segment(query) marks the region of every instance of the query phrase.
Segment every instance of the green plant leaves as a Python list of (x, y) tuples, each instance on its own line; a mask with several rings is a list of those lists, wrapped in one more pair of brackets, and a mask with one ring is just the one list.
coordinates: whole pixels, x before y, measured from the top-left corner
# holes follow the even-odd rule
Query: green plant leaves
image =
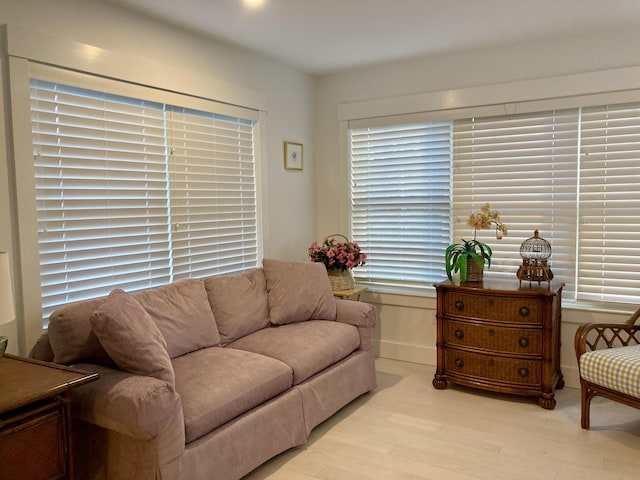
[(460, 272), (460, 281), (466, 281), (467, 275), (467, 260), (470, 258), (480, 266), (487, 262), (487, 268), (490, 268), (491, 262), (492, 250), (490, 246), (475, 239), (467, 240), (462, 239), (462, 243), (456, 243), (449, 245), (445, 251), (445, 265), (447, 276), (452, 282), (454, 273)]

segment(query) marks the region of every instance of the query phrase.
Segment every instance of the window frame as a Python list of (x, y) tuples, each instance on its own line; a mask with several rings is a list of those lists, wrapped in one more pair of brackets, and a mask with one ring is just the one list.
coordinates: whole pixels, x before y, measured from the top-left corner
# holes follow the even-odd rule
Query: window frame
[(152, 92), (141, 91), (145, 98), (125, 96), (31, 78), (30, 83), (38, 221), (43, 320), (45, 327), (50, 313), (63, 304), (106, 295), (115, 286), (133, 291), (149, 288), (181, 279), (239, 272), (259, 266), (254, 141), (257, 121), (145, 100)]
[(16, 206), (16, 220), (20, 233), (18, 241), (22, 253), (20, 257), (22, 276), (22, 283), (18, 291), (29, 292), (28, 298), (23, 304), (23, 308), (26, 328), (26, 344), (33, 344), (43, 327), (42, 305), (37, 301), (32, 300), (41, 298), (41, 293), (38, 255), (25, 255), (24, 252), (38, 252), (38, 236), (35, 191), (36, 191), (33, 161), (27, 160), (33, 157), (33, 146), (31, 138), (31, 113), (29, 95), (29, 82), (31, 78), (57, 83), (162, 103), (168, 103), (190, 109), (215, 112), (225, 116), (235, 116), (253, 119), (255, 132), (254, 138), (255, 160), (258, 264), (263, 256), (263, 228), (264, 223), (262, 201), (263, 180), (261, 176), (260, 156), (260, 138), (264, 133), (265, 111), (239, 106), (182, 93), (166, 91), (152, 87), (130, 83), (126, 81), (102, 77), (88, 73), (77, 72), (54, 66), (45, 65), (20, 58), (9, 57), (10, 94), (12, 101), (12, 123), (14, 131), (14, 149), (16, 158), (28, 159), (25, 161), (15, 162)]
[[(503, 85), (493, 85), (386, 98), (370, 101), (362, 101), (340, 104), (338, 110), (340, 148), (345, 164), (349, 165), (348, 137), (351, 126), (405, 123), (426, 120), (458, 119), (473, 116), (484, 116), (530, 112), (552, 109), (572, 108), (580, 105), (585, 107), (638, 101), (640, 91), (634, 83), (640, 79), (640, 67), (629, 67), (620, 69), (510, 83)], [(604, 308), (627, 309), (628, 304), (567, 299), (567, 304), (591, 310)], [(382, 293), (412, 293), (405, 290), (369, 286), (373, 290)], [(340, 218), (344, 229), (350, 224), (349, 212)]]
[(0, 70), (6, 95), (2, 99), (6, 115), (6, 156), (0, 155), (0, 166), (4, 165), (7, 176), (6, 183), (8, 191), (4, 194), (5, 218), (10, 225), (3, 233), (4, 243), (13, 254), (16, 275), (14, 283), (18, 321), (19, 350), (26, 353), (42, 334), (42, 314), (39, 303), (31, 300), (40, 296), (37, 256), (33, 255), (37, 248), (37, 234), (34, 197), (35, 185), (30, 159), (32, 155), (28, 81), (33, 68), (49, 68), (71, 75), (75, 72), (83, 72), (97, 79), (114, 79), (132, 87), (139, 85), (153, 88), (166, 95), (176, 93), (234, 108), (239, 107), (254, 110), (258, 117), (258, 134), (255, 139), (260, 236), (269, 229), (269, 219), (262, 214), (268, 185), (263, 164), (265, 139), (269, 138), (267, 93), (262, 89), (249, 87), (250, 83), (233, 81), (210, 66), (190, 65), (187, 58), (184, 62), (174, 62), (168, 57), (143, 57), (120, 50), (80, 42), (15, 23), (0, 29), (5, 34), (0, 41), (5, 55)]

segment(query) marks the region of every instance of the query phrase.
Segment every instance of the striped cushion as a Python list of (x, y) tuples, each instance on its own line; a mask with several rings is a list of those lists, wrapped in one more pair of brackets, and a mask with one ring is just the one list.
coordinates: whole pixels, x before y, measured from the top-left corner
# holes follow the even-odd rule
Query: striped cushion
[(640, 398), (640, 345), (614, 348), (593, 351), (583, 354), (580, 358), (580, 373), (583, 379), (592, 383), (635, 397)]

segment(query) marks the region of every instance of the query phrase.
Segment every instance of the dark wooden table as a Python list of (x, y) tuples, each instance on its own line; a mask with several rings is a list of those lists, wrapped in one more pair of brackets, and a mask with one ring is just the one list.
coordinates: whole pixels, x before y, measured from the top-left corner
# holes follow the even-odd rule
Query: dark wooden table
[(59, 479), (74, 479), (73, 468), (71, 422), (71, 389), (97, 379), (99, 375), (68, 367), (6, 354), (0, 361), (0, 477), (8, 479), (12, 478), (24, 480)]

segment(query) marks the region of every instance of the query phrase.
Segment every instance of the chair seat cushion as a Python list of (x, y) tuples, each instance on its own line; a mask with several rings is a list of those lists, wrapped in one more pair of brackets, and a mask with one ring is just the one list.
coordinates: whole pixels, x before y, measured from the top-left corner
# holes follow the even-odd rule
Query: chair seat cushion
[(640, 399), (640, 345), (621, 347), (598, 350), (585, 353), (579, 359), (581, 377), (585, 380), (603, 387), (635, 397)]
[(294, 376), (292, 381), (296, 385), (346, 357), (359, 347), (360, 341), (358, 330), (355, 326), (334, 321), (320, 320), (309, 320), (302, 322), (270, 327), (258, 331), (229, 344), (227, 348), (231, 348), (254, 352), (276, 359), (292, 367)]
[(195, 440), (210, 432), (216, 428), (287, 390), (292, 386), (292, 371), (290, 367), (279, 361), (255, 353), (218, 347), (210, 347), (173, 359), (173, 366), (175, 374), (176, 390), (181, 395), (185, 426), (185, 438), (187, 443)]

